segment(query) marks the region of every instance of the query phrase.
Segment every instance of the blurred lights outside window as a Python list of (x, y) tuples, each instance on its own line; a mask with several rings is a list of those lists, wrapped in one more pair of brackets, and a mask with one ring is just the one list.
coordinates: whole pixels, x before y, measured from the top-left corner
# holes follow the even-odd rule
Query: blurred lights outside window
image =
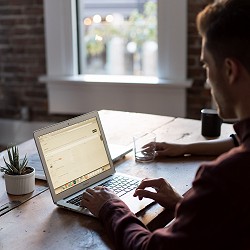
[[(158, 50), (157, 39), (157, 0), (152, 0), (144, 1), (140, 0), (120, 1), (115, 6), (115, 2), (110, 0), (92, 0), (92, 6), (90, 0), (79, 0), (83, 3), (78, 7), (79, 13), (79, 24), (80, 30), (79, 34), (83, 36), (79, 39), (80, 53), (81, 74), (87, 74), (128, 75), (132, 75), (157, 76), (157, 54)], [(99, 9), (94, 7), (94, 1), (96, 5), (101, 7)], [(112, 2), (113, 6), (109, 3)]]

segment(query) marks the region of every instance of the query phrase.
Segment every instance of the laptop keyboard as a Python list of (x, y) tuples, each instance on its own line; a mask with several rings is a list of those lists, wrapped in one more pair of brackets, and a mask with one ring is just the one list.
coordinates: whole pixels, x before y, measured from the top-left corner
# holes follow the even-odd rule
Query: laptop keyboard
[(114, 176), (113, 178), (107, 181), (100, 185), (110, 188), (112, 190), (120, 197), (125, 194), (136, 188), (139, 185), (140, 181), (127, 177), (121, 176)]
[[(117, 196), (122, 197), (120, 196), (124, 195), (134, 189), (139, 185), (140, 181), (138, 180), (132, 179), (128, 177), (124, 176), (113, 176), (113, 178), (99, 185), (100, 186), (104, 186), (109, 188), (115, 192)], [(79, 195), (73, 198), (66, 202), (73, 204), (77, 206), (80, 206), (80, 203), (82, 198), (82, 194)]]

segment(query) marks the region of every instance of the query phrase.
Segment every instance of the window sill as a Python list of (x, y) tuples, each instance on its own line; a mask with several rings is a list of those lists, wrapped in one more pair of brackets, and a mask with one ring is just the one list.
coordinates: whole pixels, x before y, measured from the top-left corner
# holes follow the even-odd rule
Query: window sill
[(166, 87), (183, 88), (187, 88), (191, 87), (192, 81), (190, 80), (174, 80), (160, 79), (156, 77), (142, 76), (130, 76), (126, 75), (122, 76), (118, 75), (111, 75), (113, 76), (107, 75), (78, 75), (74, 76), (41, 76), (39, 79), (40, 82), (44, 82), (50, 84), (56, 83), (60, 83), (64, 84), (66, 83), (73, 84), (71, 83), (80, 84), (109, 84), (126, 85), (153, 86), (157, 85), (159, 86), (161, 85)]
[(88, 112), (94, 110), (98, 110), (105, 109), (156, 114), (182, 117), (186, 117), (186, 88), (190, 87), (193, 81), (189, 80), (172, 81), (151, 77), (124, 76), (105, 76), (81, 75), (77, 76), (41, 76), (38, 81), (47, 83), (49, 111), (52, 114), (79, 114)]

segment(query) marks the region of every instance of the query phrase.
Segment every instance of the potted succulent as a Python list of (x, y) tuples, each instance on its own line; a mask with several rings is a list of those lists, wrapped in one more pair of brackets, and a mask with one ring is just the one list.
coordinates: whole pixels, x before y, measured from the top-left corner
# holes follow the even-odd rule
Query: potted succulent
[(0, 171), (5, 173), (4, 174), (6, 189), (7, 193), (15, 195), (21, 195), (33, 192), (35, 188), (35, 169), (29, 166), (28, 165), (28, 160), (26, 156), (22, 159), (20, 159), (19, 154), (18, 148), (17, 146), (13, 146), (9, 148), (7, 148), (8, 157), (8, 161), (3, 157), (6, 166), (0, 167)]

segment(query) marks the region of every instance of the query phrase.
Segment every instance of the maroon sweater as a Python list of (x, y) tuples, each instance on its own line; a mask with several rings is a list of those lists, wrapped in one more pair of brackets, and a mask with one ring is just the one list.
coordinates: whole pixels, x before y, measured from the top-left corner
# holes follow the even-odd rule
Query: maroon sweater
[(173, 224), (167, 228), (163, 228), (150, 232), (141, 221), (137, 219), (135, 215), (129, 211), (128, 207), (121, 200), (110, 200), (105, 203), (100, 212), (99, 216), (105, 226), (117, 249), (170, 249), (199, 249), (203, 250), (208, 249), (250, 249), (250, 119), (239, 122), (233, 126), (240, 140), (240, 146), (235, 148), (220, 156), (214, 161), (202, 164), (197, 172), (196, 176), (191, 189), (180, 203), (176, 207), (176, 218)]

